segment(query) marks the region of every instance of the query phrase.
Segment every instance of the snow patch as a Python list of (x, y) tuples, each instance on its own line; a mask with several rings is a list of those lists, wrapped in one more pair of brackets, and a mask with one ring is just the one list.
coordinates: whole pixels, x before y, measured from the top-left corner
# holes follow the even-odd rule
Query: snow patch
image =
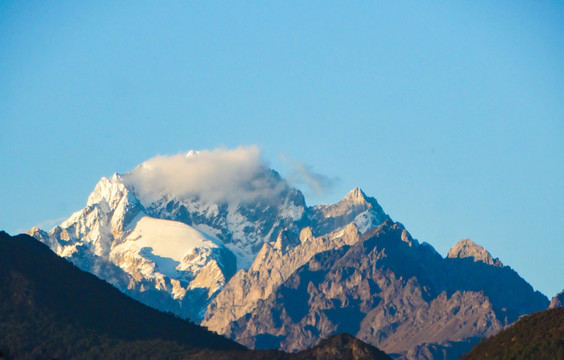
[(133, 231), (128, 235), (123, 243), (117, 246), (114, 250), (118, 252), (121, 247), (126, 248), (134, 246), (140, 249), (144, 248), (148, 248), (152, 249), (151, 254), (159, 257), (168, 258), (180, 262), (187, 253), (199, 247), (208, 248), (213, 248), (222, 246), (218, 240), (186, 224), (174, 221), (152, 218), (148, 216), (142, 216), (134, 225)]
[(367, 210), (357, 215), (353, 221), (357, 227), (359, 232), (362, 234), (371, 228), (380, 224), (381, 222), (375, 214), (371, 210)]

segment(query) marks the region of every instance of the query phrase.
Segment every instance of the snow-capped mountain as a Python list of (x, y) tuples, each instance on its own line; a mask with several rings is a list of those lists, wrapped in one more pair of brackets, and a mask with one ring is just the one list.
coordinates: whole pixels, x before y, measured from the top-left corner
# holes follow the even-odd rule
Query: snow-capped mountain
[(30, 234), (79, 267), (104, 279), (132, 297), (155, 308), (201, 323), (211, 329), (251, 347), (264, 348), (275, 347), (293, 351), (304, 349), (335, 333), (346, 331), (403, 359), (455, 359), (480, 338), (494, 333), (520, 316), (548, 307), (548, 299), (482, 247), (467, 239), (456, 243), (445, 259), (430, 245), (412, 238), (405, 228), (387, 215), (375, 199), (356, 188), (335, 204), (307, 206), (303, 195), (261, 161), (257, 148), (240, 148), (233, 150), (204, 151), (150, 159), (129, 172), (101, 179), (88, 199), (86, 207), (49, 232), (34, 228)]
[[(185, 155), (149, 160), (128, 173), (101, 179), (88, 198), (87, 206), (47, 233), (34, 227), (29, 233), (48, 245), (58, 254), (70, 260), (82, 269), (91, 272), (113, 284), (131, 296), (151, 306), (199, 321), (203, 318), (207, 305), (221, 290), (238, 269), (248, 269), (265, 243), (290, 248), (298, 244), (300, 231), (304, 225), (314, 224), (314, 228), (325, 234), (339, 229), (354, 221), (365, 229), (379, 224), (387, 217), (375, 200), (368, 201), (360, 189), (355, 189), (338, 204), (308, 208), (301, 192), (291, 187), (274, 171), (261, 164), (240, 162), (236, 167), (239, 178), (234, 181), (218, 180), (223, 168), (226, 153), (212, 154), (191, 151)], [(186, 170), (203, 170), (204, 174), (186, 172)]]
[[(197, 317), (206, 300), (220, 290), (236, 269), (236, 259), (229, 249), (215, 237), (181, 222), (157, 218), (149, 215), (134, 193), (125, 185), (121, 176), (115, 175), (111, 178), (102, 178), (89, 198), (86, 207), (76, 213), (48, 234), (37, 229), (32, 229), (31, 234), (51, 247), (57, 254), (70, 260), (82, 269), (91, 272), (113, 284), (128, 294), (154, 307), (173, 312), (184, 317)], [(183, 306), (185, 299), (197, 306)]]

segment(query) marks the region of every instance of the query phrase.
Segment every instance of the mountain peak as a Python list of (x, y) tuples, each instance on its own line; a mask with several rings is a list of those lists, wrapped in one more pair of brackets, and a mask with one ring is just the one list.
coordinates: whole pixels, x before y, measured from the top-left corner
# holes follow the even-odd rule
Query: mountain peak
[(369, 229), (379, 225), (389, 218), (375, 199), (366, 195), (359, 187), (356, 187), (337, 203), (326, 205), (317, 205), (312, 208), (310, 214), (310, 218), (313, 222), (316, 235), (322, 235), (343, 228), (351, 222), (355, 223), (360, 233), (363, 233)]
[(119, 174), (114, 174), (111, 178), (103, 177), (100, 180), (93, 191), (88, 198), (87, 202), (87, 206), (95, 204), (101, 204), (107, 210), (114, 208), (126, 192), (128, 192)]
[(361, 188), (357, 187), (356, 187), (348, 193), (343, 200), (348, 200), (353, 202), (354, 203), (365, 203), (367, 202), (366, 195), (362, 190)]
[(481, 261), (489, 265), (493, 265), (495, 266), (502, 267), (503, 265), (499, 259), (494, 259), (488, 251), (483, 247), (475, 243), (469, 239), (463, 239), (458, 242), (450, 249), (447, 258), (473, 258), (475, 262)]

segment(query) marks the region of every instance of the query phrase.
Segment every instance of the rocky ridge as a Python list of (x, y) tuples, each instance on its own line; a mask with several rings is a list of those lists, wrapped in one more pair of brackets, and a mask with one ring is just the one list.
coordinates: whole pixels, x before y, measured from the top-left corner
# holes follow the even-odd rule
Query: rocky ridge
[(241, 271), (233, 277), (221, 294), (212, 301), (203, 325), (252, 348), (280, 348), (287, 351), (296, 351), (310, 347), (320, 339), (339, 332), (347, 332), (401, 359), (417, 359), (427, 357), (435, 359), (456, 359), (482, 337), (492, 335), (522, 315), (546, 307), (548, 300), (541, 294), (535, 291), (510, 268), (484, 262), (474, 257), (457, 257), (443, 258), (429, 244), (421, 244), (410, 236), (401, 224), (387, 220), (380, 226), (361, 235), (352, 224), (337, 236), (312, 237), (310, 230), (304, 230), (301, 239), (308, 239), (285, 254), (271, 247), (266, 248), (247, 272)]
[(299, 238), (300, 243), (291, 249), (281, 246), (284, 242), (285, 234), (281, 234), (278, 240), (274, 245), (265, 243), (248, 271), (239, 271), (210, 305), (207, 315), (202, 324), (215, 331), (229, 335), (228, 325), (248, 313), (254, 310), (259, 301), (267, 299), (277, 287), (283, 283), (297, 269), (309, 261), (314, 255), (327, 250), (336, 249), (357, 242), (360, 236), (355, 223), (350, 223), (346, 228), (338, 232), (319, 237), (314, 237), (310, 226), (301, 231)]

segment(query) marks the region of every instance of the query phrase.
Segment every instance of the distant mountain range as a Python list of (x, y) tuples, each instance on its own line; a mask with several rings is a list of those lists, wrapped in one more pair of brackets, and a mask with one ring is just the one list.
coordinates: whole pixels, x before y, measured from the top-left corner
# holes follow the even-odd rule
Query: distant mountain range
[[(373, 198), (356, 188), (335, 204), (307, 207), (303, 194), (266, 166), (242, 167), (234, 179), (196, 179), (201, 175), (182, 170), (204, 161), (209, 154), (190, 153), (174, 157), (174, 166), (165, 171), (154, 162), (147, 161), (129, 173), (101, 179), (88, 199), (87, 206), (49, 232), (34, 228), (30, 234), (79, 267), (109, 282), (126, 294), (152, 307), (190, 319), (252, 348), (275, 348), (291, 351), (303, 350), (334, 334), (347, 332), (401, 359), (455, 359), (484, 337), (494, 334), (523, 315), (546, 309), (550, 302), (510, 268), (491, 256), (487, 250), (469, 240), (462, 240), (451, 249), (445, 259), (430, 245), (416, 241), (401, 224), (393, 221)], [(181, 185), (184, 179), (197, 190)]]

